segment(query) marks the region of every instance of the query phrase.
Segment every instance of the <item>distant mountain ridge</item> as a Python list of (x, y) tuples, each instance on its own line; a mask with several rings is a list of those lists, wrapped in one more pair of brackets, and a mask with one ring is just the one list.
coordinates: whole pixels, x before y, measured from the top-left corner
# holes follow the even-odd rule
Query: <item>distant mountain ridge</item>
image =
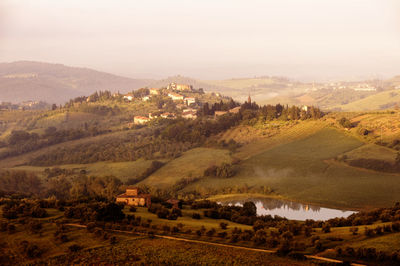
[(0, 63), (0, 102), (11, 102), (15, 103), (29, 100), (44, 101), (51, 103), (63, 103), (72, 98), (84, 95), (88, 95), (97, 90), (105, 90), (126, 92), (146, 86), (155, 81), (146, 79), (133, 79), (119, 76), (86, 68), (72, 67), (59, 64), (55, 64), (27, 61), (19, 61), (10, 63)]

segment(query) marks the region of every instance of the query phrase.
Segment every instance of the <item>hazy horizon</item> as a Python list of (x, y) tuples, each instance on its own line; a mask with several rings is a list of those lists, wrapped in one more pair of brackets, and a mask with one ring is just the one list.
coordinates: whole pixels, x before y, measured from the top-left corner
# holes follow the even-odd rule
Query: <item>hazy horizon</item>
[(360, 78), (389, 77), (400, 73), (400, 3), (395, 0), (328, 0), (222, 1), (133, 1), (120, 0), (114, 1), (96, 1), (6, 0), (0, 3), (0, 62), (7, 62), (24, 60), (57, 63), (73, 66), (86, 67), (134, 78), (163, 78), (177, 74), (204, 79), (219, 79), (268, 75), (279, 75), (301, 80), (356, 79)]

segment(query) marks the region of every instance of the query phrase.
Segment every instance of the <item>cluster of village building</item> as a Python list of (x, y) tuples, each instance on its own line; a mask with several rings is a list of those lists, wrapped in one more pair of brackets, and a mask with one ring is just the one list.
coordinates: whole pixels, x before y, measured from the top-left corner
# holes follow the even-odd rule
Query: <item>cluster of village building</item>
[[(178, 92), (192, 92), (193, 90), (191, 85), (182, 84), (170, 83), (167, 87), (166, 95), (172, 99), (176, 103), (176, 107), (182, 110), (181, 117), (187, 119), (197, 119), (197, 110), (193, 107), (195, 107), (197, 101), (195, 97), (186, 97)], [(158, 113), (149, 113), (148, 116), (134, 116), (134, 124), (144, 124), (152, 120), (160, 117), (167, 119), (176, 119), (178, 114), (168, 112)], [(140, 99), (143, 101), (148, 101), (152, 96), (161, 94), (161, 89), (155, 88), (151, 88), (149, 91), (149, 95), (144, 96)], [(130, 93), (122, 96), (127, 101), (134, 101), (134, 95)]]
[[(357, 91), (371, 92), (375, 92), (377, 91), (377, 87), (367, 83), (350, 83), (336, 82), (332, 82), (330, 83), (321, 84), (317, 85), (313, 83), (312, 88), (307, 89), (310, 91), (316, 91), (320, 89), (325, 89), (342, 90), (347, 89)], [(399, 88), (396, 87), (396, 89), (400, 89), (400, 85)]]

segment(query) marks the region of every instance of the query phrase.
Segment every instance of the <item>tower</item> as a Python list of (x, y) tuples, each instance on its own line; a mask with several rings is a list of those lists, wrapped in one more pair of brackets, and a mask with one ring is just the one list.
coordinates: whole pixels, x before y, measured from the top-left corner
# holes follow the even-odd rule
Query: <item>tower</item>
[(248, 98), (248, 103), (251, 104), (251, 101), (250, 92)]

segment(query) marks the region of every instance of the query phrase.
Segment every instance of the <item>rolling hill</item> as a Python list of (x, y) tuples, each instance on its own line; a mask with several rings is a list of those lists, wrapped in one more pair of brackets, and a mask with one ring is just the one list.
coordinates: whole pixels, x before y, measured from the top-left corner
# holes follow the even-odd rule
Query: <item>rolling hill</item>
[(265, 186), (273, 189), (278, 195), (298, 201), (308, 203), (316, 203), (321, 205), (345, 208), (364, 208), (390, 205), (399, 199), (400, 187), (398, 183), (400, 175), (371, 171), (350, 166), (330, 160), (339, 155), (361, 148), (364, 143), (357, 139), (333, 128), (325, 128), (314, 134), (292, 142), (279, 145), (273, 147), (242, 161), (239, 165), (238, 173), (230, 179), (207, 177), (186, 187), (184, 191), (197, 191), (213, 189), (225, 189), (234, 186), (244, 186), (249, 188)]
[(137, 79), (133, 79), (119, 76), (84, 68), (71, 67), (60, 64), (54, 64), (26, 61), (19, 61), (11, 63), (0, 63), (0, 102), (11, 102), (15, 103), (23, 101), (32, 100), (38, 101), (40, 100), (52, 103), (63, 103), (74, 97), (91, 94), (97, 90), (105, 90), (127, 92), (145, 86), (151, 82), (151, 80)]
[(346, 104), (340, 105), (335, 106), (334, 108), (339, 110), (348, 111), (357, 111), (362, 110), (366, 111), (377, 110), (382, 110), (392, 108), (399, 105), (400, 101), (400, 92), (397, 90), (390, 90), (388, 91), (384, 91), (377, 94), (371, 95), (362, 99)]

